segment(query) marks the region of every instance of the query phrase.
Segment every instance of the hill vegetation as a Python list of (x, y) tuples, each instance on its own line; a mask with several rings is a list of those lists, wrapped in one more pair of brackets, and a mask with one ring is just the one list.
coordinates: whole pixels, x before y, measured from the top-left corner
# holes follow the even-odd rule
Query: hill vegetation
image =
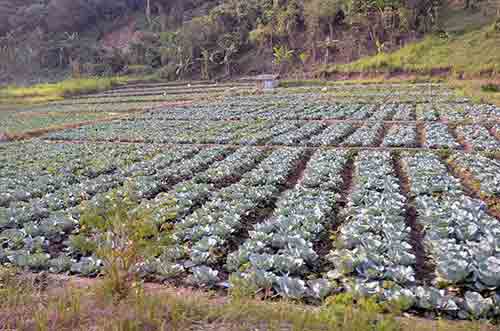
[[(423, 1), (401, 0), (198, 0), (181, 1), (177, 0), (45, 0), (41, 1), (19, 0), (2, 0), (0, 4), (0, 81), (9, 82), (21, 76), (29, 77), (32, 83), (38, 76), (59, 78), (70, 73), (75, 77), (82, 75), (108, 75), (117, 73), (142, 74), (156, 72), (163, 78), (173, 79), (197, 77), (202, 79), (276, 70), (284, 72), (309, 70), (317, 64), (346, 63), (367, 55), (392, 51), (429, 33), (441, 30), (448, 2), (444, 0), (427, 0)], [(113, 42), (120, 34), (120, 42)]]
[(500, 70), (500, 28), (494, 25), (456, 36), (429, 36), (420, 42), (410, 44), (392, 53), (381, 53), (375, 56), (363, 58), (352, 63), (330, 66), (325, 72), (330, 73), (338, 71), (351, 72), (396, 72), (400, 71), (427, 74), (441, 71), (450, 72), (458, 76), (478, 76), (486, 74), (496, 75)]

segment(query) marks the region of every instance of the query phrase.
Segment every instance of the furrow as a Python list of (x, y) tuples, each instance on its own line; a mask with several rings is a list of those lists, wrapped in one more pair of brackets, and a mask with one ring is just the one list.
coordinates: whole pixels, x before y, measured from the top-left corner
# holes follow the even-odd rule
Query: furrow
[(421, 224), (418, 223), (414, 197), (410, 193), (410, 189), (408, 175), (404, 171), (401, 162), (400, 155), (394, 152), (392, 156), (393, 160), (393, 164), (395, 171), (400, 183), (400, 191), (402, 195), (406, 197), (406, 208), (405, 206), (406, 214), (406, 222), (410, 229), (411, 244), (413, 248), (413, 253), (416, 257), (415, 270), (416, 268), (416, 279), (421, 283), (431, 282), (435, 267), (431, 260), (427, 255), (423, 241), (424, 237), (424, 230)]

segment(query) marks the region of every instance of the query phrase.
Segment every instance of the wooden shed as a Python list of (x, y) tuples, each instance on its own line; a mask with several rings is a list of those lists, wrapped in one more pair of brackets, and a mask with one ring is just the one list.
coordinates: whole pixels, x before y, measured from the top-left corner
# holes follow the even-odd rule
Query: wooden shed
[(259, 75), (253, 78), (253, 79), (256, 83), (258, 89), (262, 89), (267, 90), (277, 88), (279, 85), (279, 75), (271, 74), (262, 74), (264, 75)]

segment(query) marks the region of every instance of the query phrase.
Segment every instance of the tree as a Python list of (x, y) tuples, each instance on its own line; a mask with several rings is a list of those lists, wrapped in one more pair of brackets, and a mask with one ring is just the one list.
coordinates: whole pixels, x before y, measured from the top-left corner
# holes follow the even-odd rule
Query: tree
[(329, 38), (331, 37), (327, 37), (327, 39), (323, 41), (320, 45), (325, 51), (324, 63), (325, 65), (329, 63), (330, 61), (330, 53), (331, 51), (335, 51), (337, 47), (338, 40), (333, 40)]
[(294, 50), (290, 50), (287, 45), (282, 45), (274, 48), (274, 64), (278, 67), (280, 72), (282, 71), (284, 65), (290, 64), (293, 58)]
[(151, 21), (151, 0), (146, 0), (146, 6), (145, 8), (146, 12), (146, 17), (149, 24)]
[[(232, 73), (232, 69), (233, 56), (238, 52), (239, 48), (239, 36), (233, 33), (229, 33), (224, 35), (218, 40), (217, 44), (219, 51), (215, 53), (221, 55), (222, 59), (219, 63), (225, 66), (226, 75), (231, 77)], [(213, 58), (217, 58), (215, 55)]]
[(305, 51), (300, 53), (299, 53), (298, 57), (301, 62), (303, 71), (304, 78), (305, 78), (305, 74), (307, 62), (308, 62), (310, 57), (310, 53)]
[(209, 69), (210, 59), (210, 51), (207, 49), (203, 48), (201, 53), (202, 55), (200, 59), (199, 59), (201, 63), (201, 76), (202, 80), (206, 80), (210, 79)]
[(309, 38), (312, 45), (313, 54), (313, 58), (316, 59), (317, 46), (316, 42), (319, 33), (322, 29), (322, 26), (328, 26), (329, 35), (329, 39), (333, 41), (334, 37), (335, 25), (340, 23), (338, 18), (343, 16), (339, 14), (345, 10), (345, 4), (343, 0), (310, 0), (305, 3), (304, 12), (306, 26), (309, 33)]

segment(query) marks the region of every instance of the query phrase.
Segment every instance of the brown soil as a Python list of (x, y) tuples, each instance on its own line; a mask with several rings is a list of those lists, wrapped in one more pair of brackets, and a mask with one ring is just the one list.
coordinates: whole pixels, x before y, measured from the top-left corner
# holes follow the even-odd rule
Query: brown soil
[(321, 271), (329, 271), (326, 269), (331, 269), (331, 265), (326, 259), (326, 257), (334, 247), (334, 242), (330, 236), (336, 234), (341, 226), (345, 223), (345, 218), (342, 212), (347, 206), (349, 196), (352, 190), (353, 182), (354, 161), (357, 155), (353, 154), (349, 158), (341, 174), (342, 180), (342, 185), (339, 189), (340, 195), (335, 202), (334, 218), (327, 228), (327, 230), (323, 239), (315, 243), (313, 248), (320, 258), (321, 264)]
[(417, 281), (422, 282), (430, 282), (435, 272), (435, 267), (429, 257), (427, 256), (424, 245), (424, 230), (417, 220), (417, 211), (414, 205), (414, 199), (410, 194), (410, 186), (408, 178), (404, 171), (398, 154), (395, 153), (392, 155), (393, 159), (393, 165), (397, 176), (400, 182), (401, 194), (406, 197), (407, 201), (406, 206), (406, 222), (410, 229), (410, 242), (412, 246), (414, 255), (416, 256), (416, 264), (415, 268)]
[(425, 127), (423, 122), (417, 122), (416, 126), (417, 132), (417, 147), (422, 148), (424, 148), (426, 139), (425, 138), (426, 134), (425, 133)]
[(448, 131), (453, 138), (460, 144), (462, 149), (467, 152), (471, 152), (473, 148), (472, 147), (465, 139), (463, 136), (464, 135), (459, 134), (457, 130), (456, 131), (456, 126), (447, 124)]

